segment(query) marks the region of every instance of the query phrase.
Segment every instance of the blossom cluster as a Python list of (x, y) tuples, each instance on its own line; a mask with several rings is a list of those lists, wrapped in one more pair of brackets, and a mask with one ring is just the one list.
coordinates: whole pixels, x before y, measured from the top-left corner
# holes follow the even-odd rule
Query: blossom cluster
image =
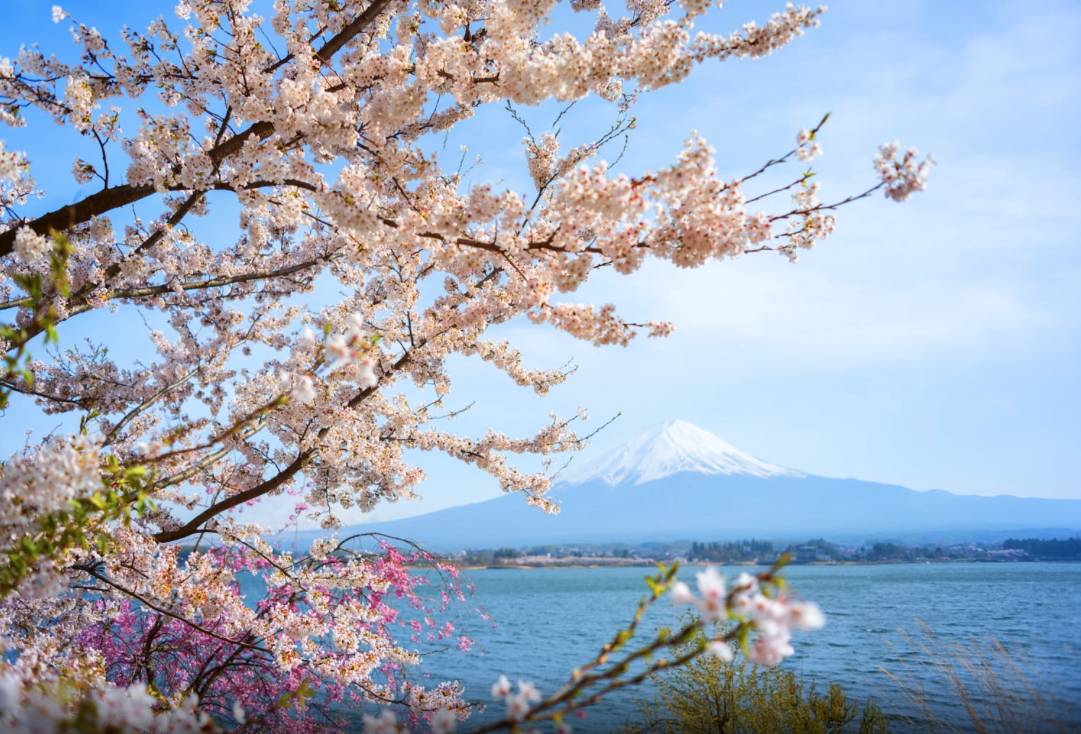
[[(772, 668), (794, 653), (791, 643), (792, 630), (815, 630), (825, 625), (825, 618), (817, 604), (786, 597), (783, 593), (773, 596), (766, 594), (755, 576), (743, 572), (736, 578), (731, 589), (727, 589), (725, 580), (715, 568), (710, 567), (696, 574), (698, 594), (694, 593), (686, 583), (677, 580), (671, 591), (673, 602), (677, 604), (692, 604), (697, 608), (704, 623), (711, 625), (733, 621), (751, 623), (757, 635), (747, 650), (748, 658), (758, 664)], [(734, 651), (725, 641), (715, 640), (708, 644), (707, 651), (727, 662), (734, 658)]]
[(105, 685), (91, 688), (75, 700), (42, 686), (28, 685), (13, 675), (0, 675), (0, 725), (11, 734), (36, 734), (59, 731), (102, 731), (139, 732), (143, 734), (206, 734), (219, 731), (217, 724), (204, 712), (197, 709), (198, 699), (192, 695), (175, 707), (165, 706), (149, 692), (145, 684), (122, 686)]
[(491, 687), (491, 697), (495, 700), (505, 702), (507, 717), (513, 720), (521, 720), (529, 710), (531, 705), (541, 701), (541, 695), (539, 691), (531, 682), (519, 680), (517, 684), (517, 691), (514, 690), (508, 678), (501, 674), (497, 681)]
[(356, 385), (362, 389), (375, 386), (379, 380), (374, 370), (378, 361), (375, 345), (360, 316), (353, 314), (347, 321), (349, 327), (345, 332), (332, 336), (327, 345), (327, 352), (335, 359), (330, 369), (350, 368), (354, 369)]
[(897, 141), (881, 145), (878, 154), (874, 160), (874, 167), (885, 186), (885, 195), (896, 201), (904, 201), (916, 192), (924, 190), (934, 161), (933, 157), (929, 156), (920, 161), (917, 149), (908, 147), (900, 158), (897, 158), (902, 146)]
[(801, 130), (797, 136), (797, 155), (803, 162), (810, 162), (822, 154), (822, 149), (820, 144), (815, 138), (814, 132), (806, 130)]
[[(26, 204), (30, 194), (35, 192), (35, 185), (30, 173), (29, 161), (25, 153), (7, 150), (4, 141), (0, 140), (0, 208), (9, 209)], [(4, 71), (0, 69), (0, 76)]]
[[(58, 436), (9, 459), (0, 470), (0, 500), (5, 508), (0, 524), (0, 548), (15, 549), (37, 540), (43, 519), (69, 510), (72, 501), (91, 497), (103, 487), (98, 447), (81, 437), (70, 438)], [(25, 598), (46, 598), (61, 590), (61, 571), (65, 558), (45, 558), (19, 584), (18, 593)], [(10, 557), (5, 557), (4, 564), (12, 563)]]
[[(392, 709), (384, 708), (377, 714), (363, 714), (362, 719), (362, 734), (408, 734), (411, 730), (406, 723), (400, 721), (398, 716)], [(457, 731), (460, 720), (468, 715), (468, 710), (460, 712), (447, 708), (439, 708), (429, 712), (425, 718), (433, 734), (453, 734)]]

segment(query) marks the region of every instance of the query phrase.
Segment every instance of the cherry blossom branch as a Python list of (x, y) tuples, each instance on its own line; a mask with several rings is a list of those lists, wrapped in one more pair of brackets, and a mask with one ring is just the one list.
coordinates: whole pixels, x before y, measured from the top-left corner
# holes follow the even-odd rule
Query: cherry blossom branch
[[(475, 729), (475, 734), (504, 730), (517, 731), (522, 724), (551, 720), (560, 721), (568, 714), (594, 705), (616, 690), (641, 683), (658, 672), (683, 665), (703, 654), (710, 654), (729, 661), (735, 655), (730, 644), (737, 643), (746, 649), (757, 662), (773, 666), (791, 651), (788, 628), (815, 629), (825, 623), (820, 611), (815, 605), (787, 599), (778, 573), (789, 560), (783, 555), (770, 569), (756, 575), (742, 574), (727, 592), (723, 580), (713, 568), (697, 574), (701, 598), (695, 597), (686, 585), (675, 580), (679, 565), (661, 566), (660, 573), (646, 579), (652, 593), (640, 601), (630, 624), (618, 632), (593, 660), (575, 671), (567, 685), (545, 699), (529, 683), (519, 682), (519, 694), (512, 695), (509, 682), (503, 676), (492, 688), (493, 698), (505, 700), (508, 713), (504, 718)], [(645, 611), (665, 594), (670, 594), (675, 603), (694, 603), (700, 614), (673, 633), (663, 630), (651, 641), (613, 662), (608, 658), (631, 640)], [(671, 658), (662, 657), (629, 675), (635, 662), (651, 659), (663, 651), (677, 651)], [(716, 635), (707, 634), (710, 627), (729, 622), (729, 628)], [(757, 638), (751, 647), (747, 647), (750, 636), (757, 632)], [(689, 651), (677, 652), (689, 644)]]
[[(138, 202), (155, 192), (153, 186), (124, 184), (112, 188), (108, 187), (75, 203), (65, 206), (22, 224), (37, 234), (44, 235), (52, 231), (62, 231), (71, 229), (105, 213)], [(376, 19), (389, 4), (391, 0), (373, 0), (369, 7), (315, 53), (325, 63)], [(206, 152), (207, 157), (216, 164), (239, 152), (247, 140), (252, 137), (263, 138), (269, 137), (274, 131), (273, 123), (258, 121), (242, 132), (215, 146)], [(16, 227), (0, 233), (0, 256), (10, 254), (14, 248)]]
[(176, 620), (205, 635), (226, 643), (268, 654), (272, 654), (268, 649), (242, 641), (225, 637), (163, 607), (156, 604), (138, 593), (126, 588), (103, 575), (90, 566), (81, 566), (76, 569), (97, 579), (108, 586), (138, 601), (147, 607), (161, 614)]

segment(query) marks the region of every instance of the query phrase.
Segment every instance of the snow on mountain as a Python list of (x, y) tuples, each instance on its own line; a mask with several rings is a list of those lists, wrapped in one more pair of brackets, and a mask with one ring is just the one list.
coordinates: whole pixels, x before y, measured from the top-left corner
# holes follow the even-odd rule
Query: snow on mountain
[(742, 475), (764, 478), (773, 477), (804, 477), (804, 473), (763, 461), (733, 446), (710, 432), (683, 420), (672, 420), (643, 432), (628, 443), (596, 459), (568, 472), (561, 478), (565, 483), (575, 485), (598, 480), (610, 486), (630, 484), (638, 485), (680, 473)]

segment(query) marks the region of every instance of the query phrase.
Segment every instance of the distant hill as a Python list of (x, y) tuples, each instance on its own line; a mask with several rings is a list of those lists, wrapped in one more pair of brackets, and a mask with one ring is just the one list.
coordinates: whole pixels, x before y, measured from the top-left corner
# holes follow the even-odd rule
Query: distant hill
[[(550, 544), (665, 541), (682, 539), (721, 540), (755, 537), (779, 540), (821, 537), (837, 541), (893, 540), (913, 542), (960, 540), (1001, 540), (1022, 532), (1027, 537), (1067, 536), (1081, 531), (1081, 501), (960, 495), (944, 491), (915, 491), (902, 487), (858, 480), (821, 477), (765, 462), (737, 449), (711, 433), (679, 419), (656, 427), (582, 468), (553, 488), (550, 496), (562, 505), (560, 515), (547, 515), (527, 505), (523, 497), (511, 495), (400, 520), (346, 528), (339, 533), (377, 531), (415, 540), (436, 551)], [(301, 532), (300, 542), (323, 533)]]

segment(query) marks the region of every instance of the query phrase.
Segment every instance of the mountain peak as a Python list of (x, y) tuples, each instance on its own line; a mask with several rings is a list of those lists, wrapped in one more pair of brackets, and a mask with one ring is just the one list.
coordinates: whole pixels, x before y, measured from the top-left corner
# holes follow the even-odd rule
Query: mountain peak
[(572, 485), (598, 480), (611, 486), (623, 484), (641, 484), (682, 472), (705, 474), (747, 475), (763, 478), (777, 476), (805, 476), (800, 472), (765, 462), (735, 447), (708, 431), (683, 420), (675, 419), (648, 429), (624, 445), (569, 472), (564, 480)]

